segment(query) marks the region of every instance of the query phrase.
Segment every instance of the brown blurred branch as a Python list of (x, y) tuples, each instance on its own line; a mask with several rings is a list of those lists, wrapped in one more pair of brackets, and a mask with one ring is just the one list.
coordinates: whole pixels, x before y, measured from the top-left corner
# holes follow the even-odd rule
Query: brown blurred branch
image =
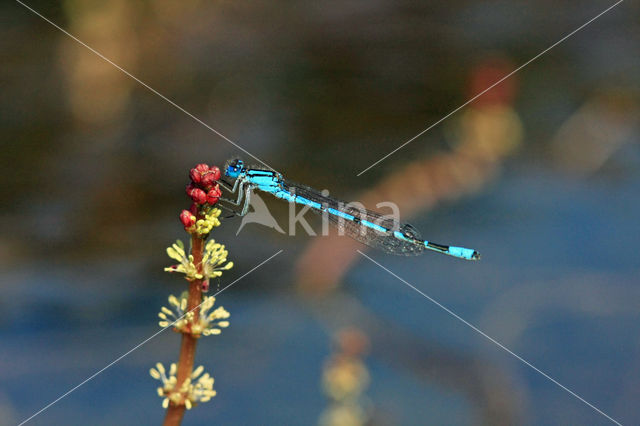
[[(452, 152), (443, 152), (429, 158), (415, 161), (384, 179), (377, 185), (361, 194), (358, 198), (365, 206), (372, 207), (382, 200), (393, 200), (405, 219), (419, 212), (430, 209), (442, 202), (459, 198), (478, 191), (487, 185), (499, 171), (501, 163), (518, 144), (521, 137), (520, 122), (514, 111), (509, 106), (493, 105), (467, 111), (462, 118), (459, 143)], [(336, 285), (358, 257), (356, 249), (364, 249), (361, 244), (349, 238), (332, 235), (316, 238), (301, 255), (296, 266), (297, 283), (303, 292), (327, 292)]]

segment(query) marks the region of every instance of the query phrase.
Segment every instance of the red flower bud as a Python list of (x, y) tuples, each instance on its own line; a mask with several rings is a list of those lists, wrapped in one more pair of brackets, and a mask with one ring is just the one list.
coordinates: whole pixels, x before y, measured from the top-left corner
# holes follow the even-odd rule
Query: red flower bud
[(221, 176), (221, 172), (219, 168), (216, 166), (213, 166), (209, 167), (209, 173), (213, 175), (214, 177), (212, 178), (216, 181), (219, 180)]
[(191, 169), (190, 172), (190, 177), (193, 182), (197, 184), (200, 183), (201, 179), (202, 179), (203, 175), (209, 171), (209, 166), (205, 164), (198, 164), (196, 167)]
[(194, 215), (189, 211), (187, 210), (183, 210), (180, 215), (180, 220), (184, 227), (188, 228), (192, 226), (196, 223), (196, 219)]
[(195, 203), (192, 203), (189, 209), (190, 213), (191, 213), (195, 216), (197, 216), (199, 209), (198, 204), (194, 202)]
[(203, 204), (207, 202), (207, 195), (202, 189), (196, 188), (191, 184), (187, 186), (186, 191), (189, 196), (195, 203), (199, 204)]
[(209, 280), (207, 279), (205, 280), (203, 280), (201, 284), (201, 292), (205, 293), (208, 292), (209, 288)]
[(203, 176), (201, 180), (200, 185), (204, 190), (208, 191), (212, 189), (217, 180), (214, 174), (215, 173), (208, 173), (204, 175)]
[(207, 203), (211, 205), (215, 205), (218, 201), (222, 194), (221, 189), (220, 191), (219, 185), (216, 184), (206, 195), (207, 201)]

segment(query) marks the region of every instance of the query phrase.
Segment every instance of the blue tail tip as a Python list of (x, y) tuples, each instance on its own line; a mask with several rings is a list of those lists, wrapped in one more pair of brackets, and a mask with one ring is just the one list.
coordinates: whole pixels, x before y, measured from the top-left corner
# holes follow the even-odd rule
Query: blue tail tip
[(450, 246), (448, 252), (450, 254), (454, 256), (468, 260), (479, 260), (481, 256), (478, 252), (472, 249), (465, 248), (461, 247)]

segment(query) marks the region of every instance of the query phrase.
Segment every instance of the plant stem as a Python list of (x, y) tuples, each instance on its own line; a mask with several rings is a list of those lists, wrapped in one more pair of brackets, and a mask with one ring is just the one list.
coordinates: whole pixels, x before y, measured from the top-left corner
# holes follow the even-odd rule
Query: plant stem
[[(175, 389), (180, 389), (185, 380), (190, 376), (193, 370), (197, 341), (190, 333), (183, 333), (179, 358), (177, 369), (177, 381)], [(193, 311), (193, 315), (194, 323), (198, 321), (200, 308), (198, 307), (202, 302), (202, 294), (201, 292), (202, 280), (194, 280), (189, 283), (189, 290), (187, 302), (187, 312)], [(179, 426), (184, 415), (185, 408), (185, 404), (176, 405), (171, 402), (167, 410), (164, 422), (164, 426)], [(191, 242), (191, 253), (193, 256), (193, 262), (197, 270), (201, 275), (203, 271), (202, 260), (204, 248), (204, 240), (196, 235), (192, 235)]]

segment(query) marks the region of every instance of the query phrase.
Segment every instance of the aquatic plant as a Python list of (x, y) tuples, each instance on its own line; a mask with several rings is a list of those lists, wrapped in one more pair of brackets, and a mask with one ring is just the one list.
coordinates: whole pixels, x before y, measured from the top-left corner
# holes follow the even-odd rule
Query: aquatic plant
[(221, 224), (219, 219), (221, 211), (215, 206), (222, 194), (218, 182), (221, 174), (218, 167), (199, 164), (190, 171), (190, 182), (185, 191), (192, 201), (190, 208), (181, 212), (179, 218), (185, 230), (190, 236), (190, 246), (187, 251), (183, 242), (179, 240), (167, 248), (167, 255), (178, 263), (164, 269), (168, 272), (182, 274), (188, 283), (188, 289), (179, 296), (171, 295), (167, 298), (170, 305), (161, 307), (159, 326), (163, 328), (171, 328), (182, 335), (182, 339), (178, 362), (171, 364), (168, 370), (160, 363), (150, 370), (150, 375), (162, 383), (157, 389), (158, 394), (162, 399), (162, 405), (166, 410), (164, 426), (180, 425), (185, 412), (200, 403), (206, 402), (216, 395), (217, 391), (213, 389), (215, 379), (208, 373), (204, 373), (204, 367), (200, 366), (194, 369), (194, 365), (197, 342), (201, 337), (220, 334), (222, 329), (229, 326), (229, 312), (221, 306), (214, 309), (215, 297), (203, 295), (209, 290), (210, 279), (221, 276), (223, 272), (233, 267), (233, 262), (227, 261), (228, 252), (223, 245), (209, 238), (212, 230)]

